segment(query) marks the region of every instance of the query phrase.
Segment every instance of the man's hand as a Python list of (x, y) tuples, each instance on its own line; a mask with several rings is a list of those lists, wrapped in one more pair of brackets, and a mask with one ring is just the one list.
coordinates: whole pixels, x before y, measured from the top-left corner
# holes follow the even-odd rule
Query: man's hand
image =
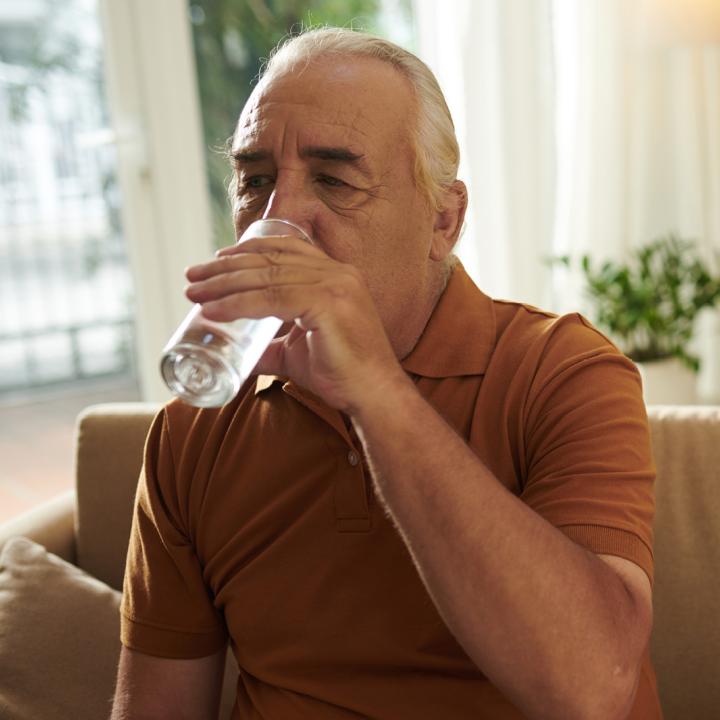
[(186, 275), (191, 284), (186, 289), (187, 298), (203, 305), (202, 314), (210, 320), (225, 322), (241, 318), (257, 318), (272, 316), (295, 323), (289, 333), (273, 341), (257, 366), (258, 372), (289, 377), (321, 398), (329, 405), (345, 412), (351, 412), (369, 392), (379, 392), (390, 383), (407, 381), (394, 353), (364, 279), (353, 266), (335, 261), (318, 248), (292, 236), (279, 236), (251, 240), (219, 251), (217, 259), (189, 268)]

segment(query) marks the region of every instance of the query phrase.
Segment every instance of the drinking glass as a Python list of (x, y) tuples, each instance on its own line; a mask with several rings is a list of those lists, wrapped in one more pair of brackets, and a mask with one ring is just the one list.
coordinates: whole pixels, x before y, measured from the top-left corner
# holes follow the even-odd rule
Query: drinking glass
[[(174, 333), (163, 350), (161, 362), (161, 371), (164, 381), (172, 392), (186, 402), (197, 407), (217, 407), (226, 404), (236, 395), (281, 326), (283, 321), (273, 316), (259, 319), (242, 318), (229, 322), (216, 322), (202, 316), (200, 304), (196, 304)], [(238, 244), (251, 238), (291, 235), (312, 242), (303, 229), (289, 221), (280, 219), (262, 219), (252, 223), (240, 237)]]

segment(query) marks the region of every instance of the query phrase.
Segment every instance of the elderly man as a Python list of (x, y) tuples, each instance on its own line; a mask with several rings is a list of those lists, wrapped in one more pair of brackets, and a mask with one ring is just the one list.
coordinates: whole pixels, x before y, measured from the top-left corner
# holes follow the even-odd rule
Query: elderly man
[(486, 718), (661, 718), (648, 650), (651, 621), (653, 469), (639, 375), (611, 343), (577, 314), (560, 317), (519, 303), (493, 300), (478, 290), (450, 254), (461, 228), (467, 201), (465, 187), (457, 178), (458, 151), (448, 110), (433, 75), (417, 58), (390, 43), (350, 31), (328, 29), (300, 34), (275, 53), (242, 113), (233, 140), (233, 204), (238, 235), (257, 217), (289, 218), (308, 232), (312, 246), (290, 236), (252, 240), (188, 271), (188, 295), (214, 320), (276, 315), (287, 323), (235, 400), (219, 410), (198, 410), (173, 401), (158, 415), (150, 433), (136, 501), (122, 607), (122, 648), (113, 718), (215, 718), (227, 641), (240, 664), (234, 718), (423, 720)]

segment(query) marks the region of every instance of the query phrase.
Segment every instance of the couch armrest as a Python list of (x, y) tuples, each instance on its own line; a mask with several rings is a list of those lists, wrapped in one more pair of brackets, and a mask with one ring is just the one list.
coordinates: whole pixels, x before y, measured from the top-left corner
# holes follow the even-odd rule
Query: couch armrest
[(42, 545), (49, 551), (74, 564), (76, 560), (75, 525), (76, 508), (75, 491), (71, 489), (5, 522), (0, 525), (0, 550), (11, 536), (22, 535)]

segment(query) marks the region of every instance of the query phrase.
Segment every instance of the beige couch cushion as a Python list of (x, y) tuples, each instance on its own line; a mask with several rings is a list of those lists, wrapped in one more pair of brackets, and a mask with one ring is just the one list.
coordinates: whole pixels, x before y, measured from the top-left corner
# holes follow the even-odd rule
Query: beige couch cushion
[(76, 488), (77, 492), (76, 545), (77, 565), (117, 590), (121, 590), (132, 518), (133, 502), (142, 462), (145, 438), (154, 415), (161, 406), (145, 403), (115, 403), (88, 407), (78, 420), (76, 443)]
[(653, 448), (657, 469), (655, 535), (654, 627), (652, 641), (652, 656), (658, 678), (659, 691), (666, 720), (678, 720), (720, 717), (720, 623), (717, 616), (720, 603), (720, 453), (720, 406), (657, 407), (649, 409)]
[(76, 495), (74, 489), (70, 489), (0, 524), (0, 551), (8, 539), (19, 535), (27, 537), (65, 560), (74, 564), (76, 559), (74, 522), (76, 511)]
[(120, 647), (119, 636), (119, 593), (24, 537), (15, 537), (6, 543), (0, 555), (0, 702), (0, 717), (4, 720), (39, 720), (45, 718), (76, 720), (80, 718), (108, 718), (110, 713)]

